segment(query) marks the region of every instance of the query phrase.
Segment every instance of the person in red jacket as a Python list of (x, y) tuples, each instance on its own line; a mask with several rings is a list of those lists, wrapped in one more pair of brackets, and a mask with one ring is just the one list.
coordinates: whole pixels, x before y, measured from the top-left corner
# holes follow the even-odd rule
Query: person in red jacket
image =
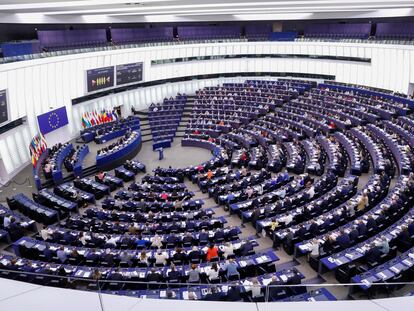
[(214, 245), (214, 243), (213, 243), (211, 244), (210, 245), (208, 249), (207, 248), (206, 259), (207, 261), (211, 261), (212, 258), (217, 257), (218, 257), (218, 247)]

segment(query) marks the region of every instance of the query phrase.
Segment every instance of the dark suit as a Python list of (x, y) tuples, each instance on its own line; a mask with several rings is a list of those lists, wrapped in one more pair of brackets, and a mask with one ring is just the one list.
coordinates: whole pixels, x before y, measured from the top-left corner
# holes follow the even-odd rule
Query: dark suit
[(350, 241), (351, 242), (349, 237), (348, 234), (344, 233), (344, 234), (339, 235), (336, 240), (336, 243), (342, 248), (346, 248), (350, 245)]
[(223, 231), (222, 230), (218, 230), (214, 235), (214, 238), (217, 242), (217, 240), (224, 239), (225, 236)]
[(176, 280), (180, 281), (181, 279), (181, 273), (177, 271), (169, 271), (168, 276), (170, 280)]
[(215, 293), (211, 293), (207, 294), (204, 298), (204, 300), (209, 301), (221, 301), (222, 299), (222, 297), (220, 293), (216, 292)]
[(360, 223), (357, 225), (357, 229), (359, 233), (359, 235), (365, 236), (367, 233), (367, 228), (365, 224), (364, 223)]
[(370, 217), (367, 221), (367, 222), (366, 226), (368, 230), (373, 229), (375, 230), (377, 226), (375, 219), (371, 218)]
[(349, 238), (353, 241), (354, 241), (358, 238), (359, 234), (358, 230), (356, 229), (354, 229), (350, 231), (348, 235), (349, 235)]
[(410, 236), (413, 236), (414, 234), (414, 222), (409, 225), (408, 226), (408, 231)]
[(317, 236), (319, 233), (319, 228), (317, 224), (318, 223), (311, 223), (310, 228), (309, 226), (309, 231), (313, 236)]
[(297, 236), (302, 240), (304, 240), (305, 236), (307, 232), (307, 231), (305, 227), (301, 227), (297, 230), (296, 235)]
[(110, 281), (111, 280), (122, 280), (123, 278), (122, 274), (118, 273), (120, 272), (115, 272), (113, 273), (109, 276)]
[(240, 255), (242, 256), (246, 256), (250, 253), (249, 252), (253, 250), (253, 246), (251, 242), (247, 242), (241, 246), (240, 251)]
[(241, 299), (240, 290), (238, 286), (233, 286), (235, 287), (230, 287), (227, 293), (226, 301), (240, 301)]
[(188, 259), (191, 260), (199, 260), (201, 256), (200, 257), (200, 252), (198, 251), (191, 251), (188, 255)]
[(378, 259), (382, 254), (382, 253), (379, 249), (379, 248), (375, 246), (375, 247), (372, 248), (368, 250), (365, 254), (365, 258), (368, 263), (373, 263), (378, 261)]
[(279, 287), (276, 287), (276, 285), (280, 285), (277, 281), (273, 281), (269, 283), (269, 296), (270, 300), (275, 300), (279, 298), (278, 296), (280, 295), (277, 295), (283, 291), (283, 288)]
[(410, 244), (411, 238), (410, 240), (410, 235), (408, 231), (409, 230), (402, 230), (398, 236), (398, 241), (402, 242), (406, 244)]
[(193, 238), (192, 236), (184, 236), (182, 240), (183, 244), (184, 243), (192, 244), (194, 239)]
[(209, 237), (208, 233), (204, 232), (201, 232), (199, 235), (199, 241), (202, 242), (207, 242), (209, 241)]
[(159, 273), (155, 272), (156, 273), (151, 272), (147, 274), (147, 278), (148, 282), (160, 282), (162, 279), (161, 275)]

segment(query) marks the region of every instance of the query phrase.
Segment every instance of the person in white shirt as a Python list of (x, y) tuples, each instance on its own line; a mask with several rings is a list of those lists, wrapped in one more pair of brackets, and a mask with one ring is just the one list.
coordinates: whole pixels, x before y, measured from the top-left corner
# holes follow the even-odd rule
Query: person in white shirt
[(246, 191), (245, 193), (246, 193), (248, 199), (250, 199), (252, 197), (253, 193), (254, 193), (253, 188), (252, 188), (249, 186)]
[(90, 238), (88, 238), (82, 233), (81, 232), (79, 239), (79, 240), (84, 247), (87, 243), (87, 240), (90, 240)]
[(140, 254), (137, 259), (138, 259), (139, 263), (146, 264), (148, 264), (148, 257), (146, 251), (147, 250), (142, 250)]
[(116, 238), (112, 236), (113, 237), (111, 237), (106, 241), (106, 245), (110, 245), (114, 247), (118, 246), (116, 244), (116, 243), (118, 239), (119, 238)]
[(224, 244), (224, 248), (223, 257), (227, 259), (229, 258), (227, 257), (234, 255), (234, 248), (232, 243), (228, 242), (226, 242), (225, 246)]
[(51, 236), (50, 232), (49, 231), (46, 227), (45, 225), (42, 230), (41, 229), (40, 234), (42, 238), (44, 241), (48, 240)]
[(166, 265), (167, 263), (168, 255), (160, 249), (159, 249), (155, 255), (155, 264), (158, 265)]
[(320, 245), (318, 240), (317, 239), (313, 239), (311, 242), (311, 252), (309, 254), (308, 261), (310, 257), (314, 258), (318, 258), (319, 256), (319, 251)]
[(3, 222), (3, 226), (4, 228), (8, 228), (9, 227), (11, 222), (12, 216), (8, 215), (10, 216), (5, 216)]
[(153, 247), (160, 248), (162, 247), (162, 240), (160, 235), (156, 234), (155, 236), (151, 238), (151, 242), (152, 242), (151, 246)]
[(315, 193), (315, 189), (313, 185), (312, 185), (308, 188), (307, 192), (308, 196), (308, 199), (312, 199), (314, 197)]
[(219, 269), (217, 263), (213, 263), (211, 267), (208, 270), (206, 274), (210, 281), (218, 280), (219, 278)]
[(291, 214), (287, 214), (284, 218), (283, 221), (284, 219), (285, 226), (289, 224), (293, 221), (293, 218)]
[(256, 278), (252, 280), (252, 284), (253, 283), (251, 287), (252, 296), (253, 298), (257, 298), (263, 296), (261, 289), (261, 286)]

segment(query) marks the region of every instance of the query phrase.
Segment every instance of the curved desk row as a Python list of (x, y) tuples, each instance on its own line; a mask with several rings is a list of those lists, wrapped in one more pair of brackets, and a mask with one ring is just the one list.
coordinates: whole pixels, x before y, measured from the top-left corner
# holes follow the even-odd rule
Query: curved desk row
[(71, 143), (56, 152), (59, 152), (56, 156), (55, 169), (54, 168), (52, 172), (53, 182), (58, 183), (63, 179), (62, 166), (63, 163), (65, 158), (71, 153), (73, 149), (73, 145)]
[[(324, 88), (329, 87), (327, 88), (351, 92), (358, 94), (362, 94), (367, 96), (380, 97), (388, 99), (398, 103), (406, 104), (407, 105), (412, 109), (414, 108), (414, 101), (410, 99), (397, 96), (390, 94), (383, 93), (370, 90), (353, 87), (338, 85), (332, 84), (326, 83), (328, 84), (319, 84), (319, 88)], [(399, 112), (397, 113), (401, 115), (406, 115), (409, 109), (405, 108), (402, 108), (395, 105), (395, 109)]]
[(115, 167), (119, 166), (120, 161), (123, 161), (131, 157), (131, 155), (135, 155), (139, 150), (141, 146), (142, 140), (141, 133), (136, 131), (135, 131), (138, 135), (127, 145), (122, 148), (112, 152), (102, 155), (96, 155), (96, 164), (99, 168), (115, 165)]
[(75, 163), (73, 168), (73, 172), (76, 177), (81, 177), (82, 175), (82, 169), (83, 171), (82, 165), (85, 158), (89, 153), (89, 147), (86, 145), (84, 145), (78, 153), (77, 159)]
[(215, 143), (203, 140), (187, 138), (188, 139), (182, 139), (182, 141), (181, 143), (183, 147), (196, 147), (206, 149), (212, 151), (216, 148), (218, 148), (218, 147)]
[[(93, 127), (88, 128), (81, 130), (80, 134), (83, 142), (88, 143), (95, 139), (95, 142), (99, 144), (115, 138), (119, 137), (123, 135), (127, 129), (131, 128), (132, 130), (139, 129), (140, 125), (140, 121), (138, 117), (132, 117), (122, 121), (115, 121), (107, 123), (97, 125)], [(101, 136), (97, 136), (97, 131), (101, 130), (105, 133)], [(119, 129), (112, 131), (112, 127), (119, 125)]]
[(132, 131), (141, 129), (140, 128), (140, 125), (139, 120), (138, 122), (131, 124), (129, 124), (129, 126), (121, 128), (121, 129), (114, 131), (112, 131), (103, 135), (99, 136), (96, 136), (95, 139), (94, 139), (97, 144), (101, 144), (113, 139), (123, 136), (128, 130), (132, 130)]

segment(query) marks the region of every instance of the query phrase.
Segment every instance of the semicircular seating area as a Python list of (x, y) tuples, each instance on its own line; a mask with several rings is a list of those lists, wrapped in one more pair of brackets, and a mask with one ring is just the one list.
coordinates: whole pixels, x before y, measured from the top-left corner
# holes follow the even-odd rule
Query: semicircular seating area
[[(142, 297), (147, 296), (162, 298), (166, 291), (174, 291), (179, 299), (189, 299), (189, 293), (200, 299), (208, 299), (208, 285), (215, 283), (221, 300), (229, 299), (229, 286), (236, 286), (243, 301), (264, 301), (268, 284), (284, 286), (270, 293), (270, 301), (295, 300), (300, 295), (315, 295), (315, 289), (305, 285), (319, 277), (321, 292), (329, 274), (339, 283), (356, 283), (348, 293), (372, 292), (371, 283), (387, 282), (389, 292), (401, 289), (392, 283), (413, 280), (414, 255), (414, 101), (371, 89), (331, 82), (317, 84), (313, 81), (280, 79), (276, 80), (247, 80), (243, 83), (227, 83), (198, 90), (194, 97), (194, 105), (181, 140), (182, 147), (198, 147), (212, 152), (209, 160), (186, 167), (158, 167), (146, 174), (145, 163), (129, 160), (112, 170), (91, 176), (77, 176), (73, 182), (66, 182), (34, 193), (32, 199), (22, 193), (8, 198), (8, 207), (0, 206), (0, 239), (11, 246), (8, 252), (0, 252), (0, 276), (39, 284), (101, 291)], [(150, 106), (150, 123), (154, 143), (173, 139), (183, 115), (183, 107), (189, 97), (179, 94), (176, 98), (166, 99), (163, 104)], [(140, 134), (128, 128), (140, 129), (138, 117), (129, 117), (126, 122), (110, 124), (82, 132), (84, 142), (94, 139), (101, 143), (112, 137)], [(65, 160), (77, 171), (88, 151), (87, 145), (69, 154), (71, 144), (64, 144), (48, 156), (55, 176)], [(100, 157), (112, 155), (103, 149)], [(288, 287), (302, 282), (303, 286)]]

